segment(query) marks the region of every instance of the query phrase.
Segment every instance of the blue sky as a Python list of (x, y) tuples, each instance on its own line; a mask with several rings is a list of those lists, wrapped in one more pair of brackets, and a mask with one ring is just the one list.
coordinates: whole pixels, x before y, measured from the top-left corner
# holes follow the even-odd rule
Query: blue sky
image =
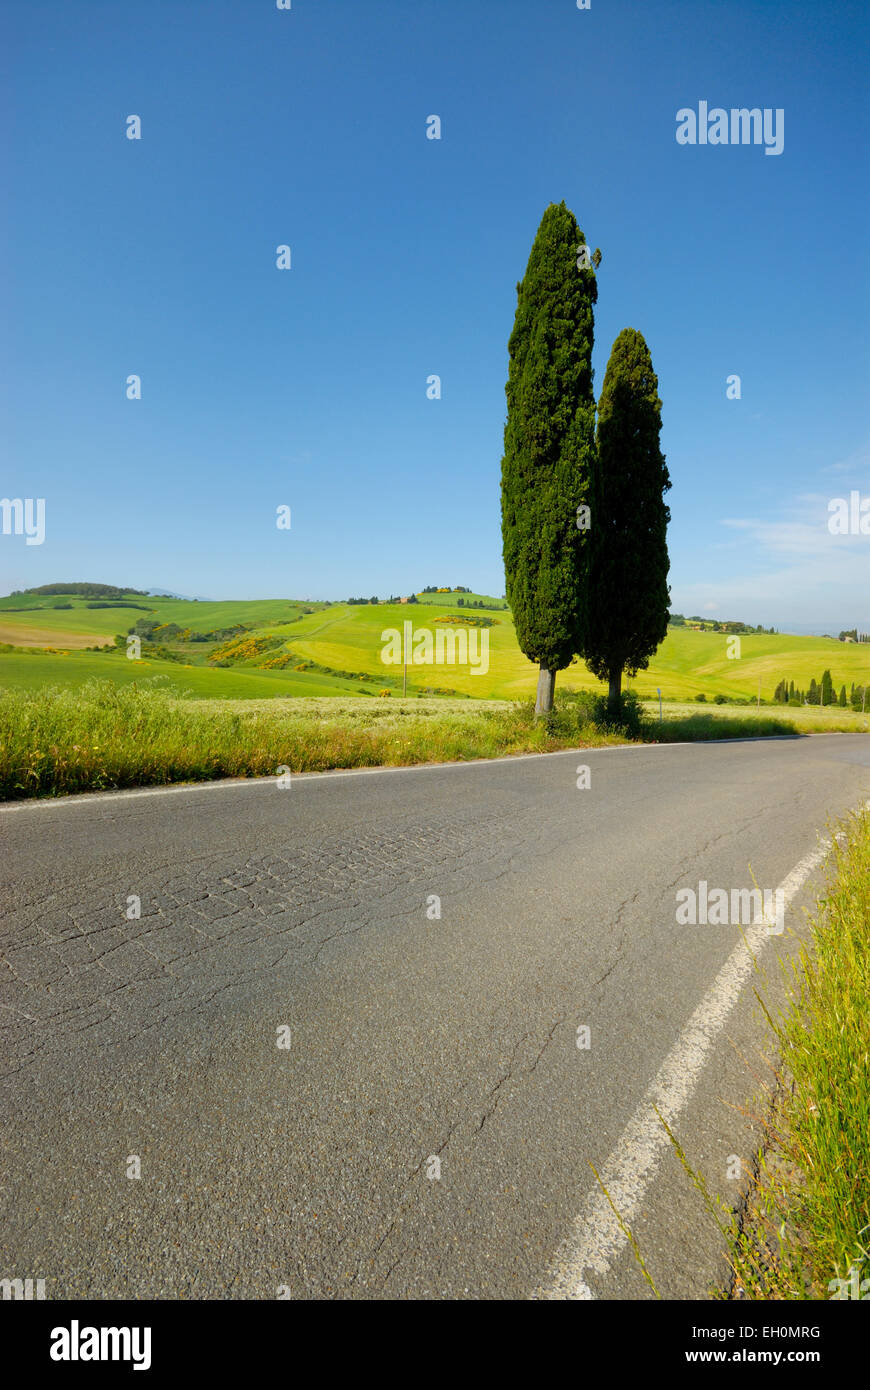
[[(570, 0), (294, 0), (289, 12), (269, 0), (142, 0), (135, 4), (9, 0), (3, 5), (3, 180), (2, 495), (46, 498), (46, 539), (40, 547), (0, 534), (0, 591), (63, 579), (89, 579), (210, 597), (343, 597), (453, 583), (502, 594), (499, 485), (508, 343), (521, 275), (544, 207), (563, 198), (603, 257), (596, 317), (596, 390), (619, 329), (637, 327), (650, 345), (663, 399), (663, 444), (670, 470), (672, 607), (803, 632), (870, 626), (870, 537), (829, 535), (827, 501), (857, 488), (870, 496), (868, 393), (867, 7), (863, 4), (596, 0), (583, 12)], [(784, 108), (784, 152), (768, 157), (761, 146), (678, 146), (675, 112), (699, 104)], [(742, 399), (726, 400), (728, 374), (741, 375)], [(142, 400), (126, 400), (126, 378), (141, 376)], [(276, 269), (278, 245), (291, 245), (292, 270)], [(125, 138), (128, 115), (141, 116), (142, 140)], [(428, 115), (441, 116), (442, 140), (426, 139)], [(442, 399), (426, 399), (428, 375), (442, 377)], [(293, 510), (289, 532), (274, 525), (279, 504)]]

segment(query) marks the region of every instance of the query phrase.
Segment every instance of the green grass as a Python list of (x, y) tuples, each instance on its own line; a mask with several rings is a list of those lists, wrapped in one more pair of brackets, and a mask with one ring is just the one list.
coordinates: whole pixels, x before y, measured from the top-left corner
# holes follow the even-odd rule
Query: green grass
[(802, 948), (794, 965), (790, 1006), (773, 1025), (782, 1051), (777, 1104), (771, 1110), (760, 1167), (750, 1195), (749, 1217), (728, 1231), (737, 1290), (748, 1299), (831, 1299), (830, 1281), (850, 1279), (850, 1270), (867, 1283), (861, 1295), (870, 1296), (870, 913), (870, 814), (865, 810), (850, 819), (834, 842), (827, 887), (813, 920), (811, 946)]
[(295, 773), (336, 768), (406, 765), (545, 751), (581, 743), (600, 745), (623, 741), (620, 735), (591, 727), (577, 704), (546, 724), (534, 719), (531, 705), (460, 701), (308, 700), (226, 702), (179, 700), (159, 684), (120, 685), (98, 680), (76, 690), (7, 691), (0, 697), (0, 796), (8, 799), (233, 776), (269, 776), (285, 765)]
[[(297, 617), (303, 609), (316, 605), (289, 600), (236, 600), (209, 602), (130, 596), (130, 600), (143, 608), (110, 607), (89, 609), (86, 603), (94, 601), (72, 597), (64, 601), (60, 596), (45, 597), (22, 596), (15, 598), (0, 598), (0, 610), (10, 608), (23, 610), (26, 604), (41, 604), (37, 611), (0, 611), (0, 624), (0, 629), (25, 629), (42, 627), (50, 631), (100, 634), (110, 640), (116, 632), (125, 632), (140, 618), (150, 618), (162, 622), (174, 622), (200, 632), (245, 623), (259, 625)], [(52, 609), (51, 603), (67, 601), (73, 605), (70, 609)]]
[(213, 669), (203, 665), (188, 666), (152, 659), (129, 661), (123, 653), (70, 653), (63, 655), (15, 654), (0, 653), (0, 689), (36, 692), (54, 686), (77, 690), (93, 679), (105, 679), (120, 687), (138, 684), (157, 675), (165, 677), (168, 687), (179, 695), (188, 692), (195, 697), (206, 699), (255, 699), (272, 696), (376, 695), (381, 687), (375, 680), (356, 682), (319, 673), (259, 670), (251, 667)]
[[(0, 690), (0, 797), (13, 798), (233, 776), (264, 776), (287, 764), (295, 773), (333, 768), (388, 766), (482, 758), (631, 741), (624, 731), (603, 726), (594, 707), (595, 693), (564, 694), (547, 720), (534, 720), (532, 702), (407, 698), (362, 698), (353, 682), (345, 692), (306, 697), (301, 686), (286, 699), (285, 672), (181, 671), (177, 685), (164, 675), (127, 681), (92, 680), (77, 687)], [(759, 719), (719, 710), (643, 722), (637, 734), (638, 741), (665, 742), (796, 733), (793, 723), (773, 714)], [(225, 676), (229, 687), (243, 690), (239, 697), (183, 698), (185, 681)]]
[[(753, 706), (703, 705), (692, 702), (671, 702), (663, 705), (664, 729), (663, 741), (674, 741), (667, 730), (686, 727), (685, 720), (701, 728), (705, 721), (715, 720), (720, 731), (730, 722), (736, 721), (745, 734), (765, 735), (771, 732), (771, 725), (775, 724), (779, 732), (785, 731), (805, 733), (858, 732), (870, 732), (870, 709), (864, 714), (847, 709), (806, 706), (795, 708), (772, 705)], [(657, 701), (644, 701), (644, 708), (647, 715), (654, 723), (658, 722), (659, 707)], [(717, 737), (728, 737), (724, 732), (718, 732)]]
[[(293, 654), (320, 667), (365, 677), (361, 684), (374, 692), (401, 675), (401, 669), (381, 662), (382, 632), (410, 620), (415, 628), (434, 627), (439, 616), (469, 616), (469, 610), (457, 606), (454, 595), (428, 595), (418, 605), (361, 605), (305, 603), (297, 600), (251, 600), (204, 602), (155, 598), (134, 600), (149, 606), (154, 617), (202, 632), (246, 622), (253, 636), (276, 635)], [(714, 695), (755, 699), (760, 679), (762, 697), (771, 702), (775, 687), (784, 676), (805, 687), (829, 666), (836, 685), (870, 684), (870, 644), (843, 644), (832, 639), (759, 634), (741, 637), (741, 659), (729, 660), (726, 636), (672, 627), (648, 668), (628, 683), (643, 698), (654, 699), (659, 686), (667, 702), (689, 702), (700, 692), (712, 703)], [(533, 696), (538, 671), (519, 650), (509, 611), (480, 613), (495, 622), (488, 630), (491, 669), (483, 676), (454, 665), (408, 667), (408, 691), (414, 695), (436, 690), (478, 699), (526, 700)], [(184, 662), (203, 673), (184, 682), (198, 698), (260, 696), (275, 687), (239, 685), (242, 673), (255, 681), (276, 678), (279, 693), (295, 696), (339, 694), (353, 683), (322, 671), (259, 672), (252, 664), (231, 673), (206, 667), (210, 649), (206, 644), (168, 644)], [(15, 644), (15, 635), (46, 633), (46, 645), (61, 647), (64, 633), (107, 642), (146, 614), (130, 609), (87, 609), (84, 600), (72, 599), (72, 609), (0, 613), (0, 640)], [(99, 674), (124, 684), (132, 678), (124, 666), (94, 667), (94, 653), (72, 651), (62, 657), (14, 651), (0, 652), (0, 685), (33, 689), (53, 683), (76, 686)], [(557, 687), (601, 688), (582, 664), (575, 663), (557, 677)], [(788, 717), (810, 729), (815, 713), (788, 709)], [(170, 663), (153, 663), (150, 672), (164, 671), (177, 686), (180, 676)], [(0, 599), (0, 608), (34, 602), (49, 604), (60, 599)], [(779, 718), (779, 708), (768, 704), (767, 715)]]

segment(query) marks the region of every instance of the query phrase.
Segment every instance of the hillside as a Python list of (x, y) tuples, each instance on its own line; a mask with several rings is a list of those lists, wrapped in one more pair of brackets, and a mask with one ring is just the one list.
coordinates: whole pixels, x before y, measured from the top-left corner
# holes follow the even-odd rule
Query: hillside
[[(276, 695), (376, 695), (382, 690), (400, 691), (402, 668), (381, 662), (382, 631), (410, 623), (437, 632), (439, 618), (488, 621), (489, 671), (484, 675), (453, 665), (408, 666), (408, 693), (454, 694), (475, 698), (524, 699), (532, 697), (537, 673), (518, 648), (509, 612), (459, 607), (455, 595), (425, 595), (417, 605), (317, 603), (285, 599), (202, 602), (129, 593), (114, 602), (59, 595), (0, 598), (0, 686), (29, 689), (51, 684), (78, 685), (97, 675), (125, 684), (146, 675), (165, 674), (172, 688), (212, 698), (260, 698)], [(870, 682), (870, 647), (817, 637), (761, 634), (742, 636), (740, 660), (728, 659), (725, 635), (672, 627), (648, 670), (629, 683), (641, 696), (654, 697), (658, 686), (667, 700), (692, 700), (698, 693), (755, 699), (760, 679), (762, 698), (769, 700), (783, 677), (805, 687), (830, 667), (836, 688)], [(141, 622), (174, 625), (182, 632), (156, 630), (143, 647), (141, 661), (130, 661), (113, 640)], [(599, 683), (577, 662), (559, 675), (557, 687), (594, 688)], [(482, 595), (462, 595), (465, 601), (502, 602)]]

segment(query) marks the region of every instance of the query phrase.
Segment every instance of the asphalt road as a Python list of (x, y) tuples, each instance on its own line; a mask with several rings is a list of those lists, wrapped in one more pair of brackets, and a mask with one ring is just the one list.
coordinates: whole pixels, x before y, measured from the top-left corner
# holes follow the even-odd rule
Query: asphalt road
[[(816, 870), (789, 905), (784, 936), (768, 934), (734, 1006), (709, 1014), (710, 987), (744, 949), (740, 926), (678, 925), (675, 894), (682, 887), (777, 887), (818, 844), (827, 820), (870, 797), (870, 737), (834, 735), (790, 740), (596, 750), (449, 767), (296, 777), (288, 789), (271, 782), (228, 783), (15, 805), (0, 808), (0, 1155), (0, 1277), (45, 1278), (47, 1298), (641, 1298), (653, 1296), (628, 1245), (614, 1243), (571, 1291), (553, 1272), (588, 1251), (597, 1172), (621, 1170), (619, 1193), (632, 1191), (631, 1227), (662, 1297), (700, 1297), (724, 1271), (716, 1233), (667, 1143), (652, 1155), (637, 1138), (655, 1076), (685, 1093), (670, 1112), (681, 1144), (716, 1192), (736, 1201), (733, 1156), (750, 1161), (755, 1120), (743, 1111), (763, 1078), (765, 1029), (753, 989), (778, 997), (777, 956), (792, 949), (819, 877)], [(577, 788), (577, 765), (589, 765), (592, 786)]]

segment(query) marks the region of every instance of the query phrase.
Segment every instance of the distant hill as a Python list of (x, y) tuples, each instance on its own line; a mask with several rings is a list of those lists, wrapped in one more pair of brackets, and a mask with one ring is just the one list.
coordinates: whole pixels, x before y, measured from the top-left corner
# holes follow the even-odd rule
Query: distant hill
[[(32, 593), (0, 598), (0, 686), (34, 688), (50, 685), (77, 685), (96, 675), (122, 683), (162, 674), (174, 689), (190, 689), (203, 696), (369, 695), (402, 690), (403, 672), (383, 659), (385, 628), (404, 632), (404, 622), (436, 632), (439, 624), (457, 618), (486, 619), (488, 669), (474, 673), (468, 665), (408, 663), (408, 693), (451, 692), (476, 698), (532, 698), (538, 670), (519, 650), (510, 613), (498, 597), (465, 593), (418, 595), (418, 603), (347, 604), (286, 599), (193, 601), (83, 583), (84, 594), (54, 584)], [(870, 643), (769, 633), (742, 633), (736, 653), (732, 634), (683, 625), (672, 626), (649, 667), (628, 684), (645, 698), (661, 687), (665, 699), (757, 698), (771, 700), (783, 680), (805, 690), (829, 668), (837, 691), (870, 682)], [(558, 676), (557, 689), (599, 687), (583, 664), (576, 661)], [(142, 662), (127, 659), (126, 635), (138, 626), (144, 642)]]
[(59, 582), (12, 592), (11, 597), (38, 596), (73, 596), (106, 599), (132, 596), (148, 597), (148, 591), (129, 588), (121, 588), (117, 586), (93, 582), (78, 581), (74, 582)]

